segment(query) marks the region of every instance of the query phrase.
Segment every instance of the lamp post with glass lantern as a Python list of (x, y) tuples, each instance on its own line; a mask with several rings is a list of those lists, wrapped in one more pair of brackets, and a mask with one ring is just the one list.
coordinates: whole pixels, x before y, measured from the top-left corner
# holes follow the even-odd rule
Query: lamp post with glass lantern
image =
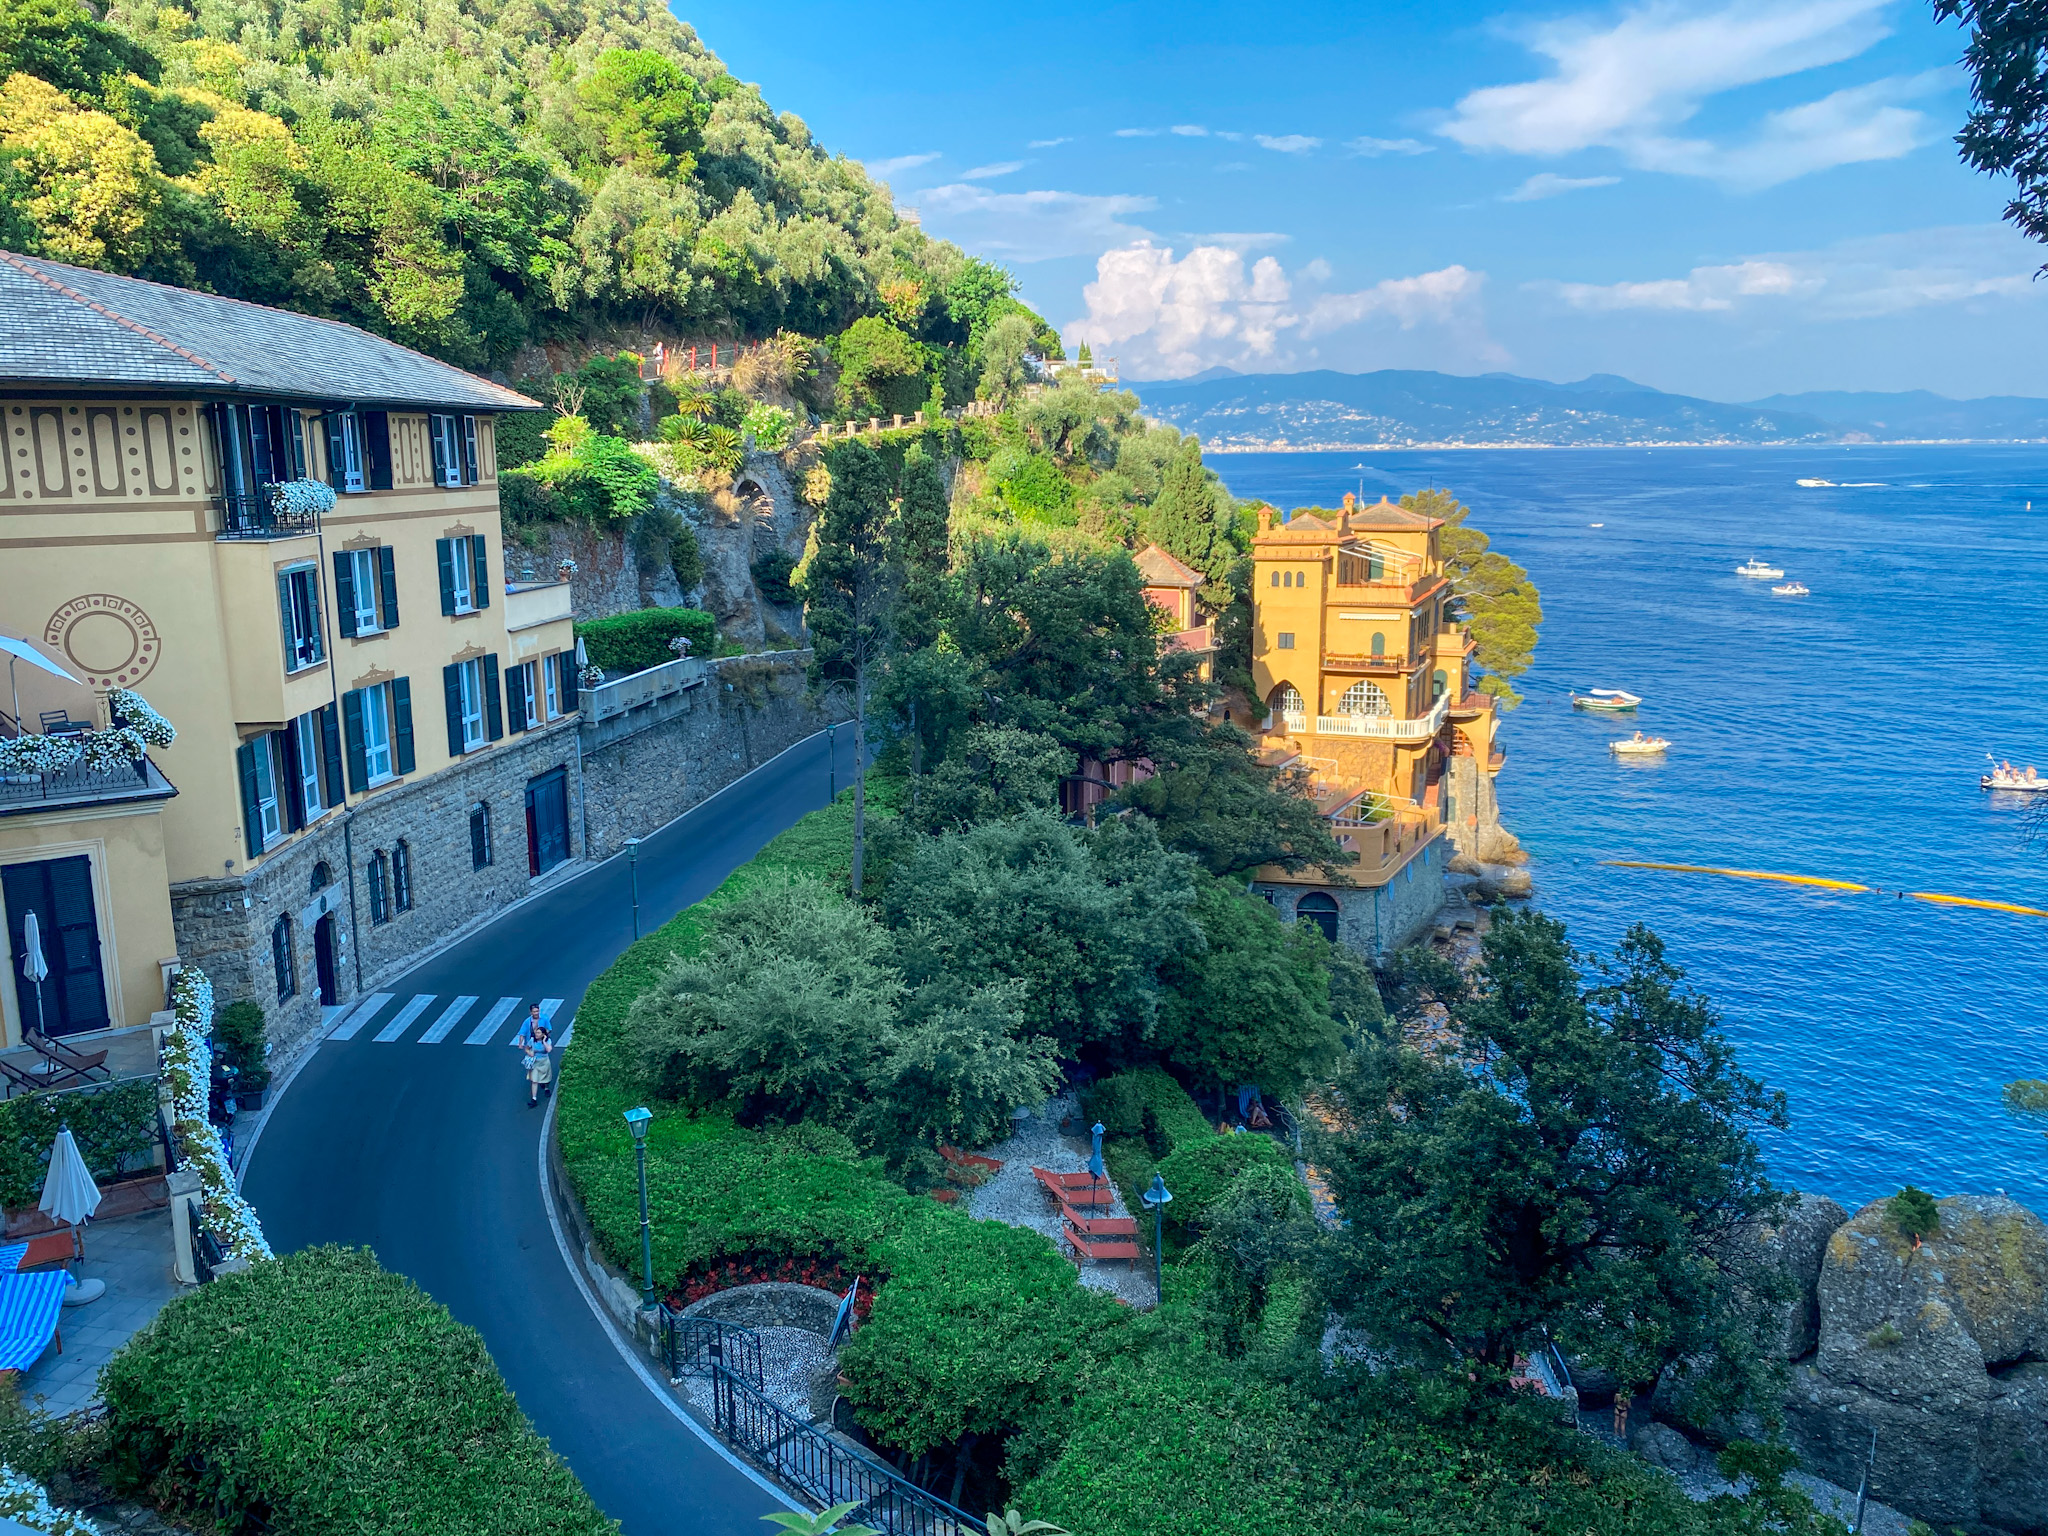
[(633, 935), (636, 942), (641, 935), (637, 883), (637, 850), (641, 840), (637, 837), (626, 839), (624, 844), (629, 860), (629, 878), (631, 890), (633, 925)]
[(1155, 1284), (1157, 1288), (1159, 1301), (1163, 1303), (1163, 1207), (1174, 1198), (1164, 1184), (1161, 1176), (1155, 1172), (1151, 1185), (1141, 1195), (1142, 1202), (1155, 1211)]
[(652, 1117), (650, 1111), (644, 1107), (637, 1107), (623, 1112), (634, 1136), (638, 1171), (640, 1214), (643, 1260), (642, 1305), (649, 1308), (655, 1304), (645, 1156), (646, 1132)]

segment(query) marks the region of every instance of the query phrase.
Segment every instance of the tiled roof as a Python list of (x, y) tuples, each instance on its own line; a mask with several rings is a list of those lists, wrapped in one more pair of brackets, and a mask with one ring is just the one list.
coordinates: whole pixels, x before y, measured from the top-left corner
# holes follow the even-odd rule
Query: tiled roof
[(1199, 587), (1206, 578), (1154, 544), (1149, 545), (1134, 556), (1134, 561), (1146, 585), (1191, 588)]
[(0, 251), (0, 383), (67, 386), (121, 385), (215, 396), (251, 396), (486, 411), (538, 409), (537, 404), (516, 392), (347, 324)]
[(1258, 541), (1311, 543), (1328, 542), (1333, 535), (1357, 532), (1420, 532), (1442, 526), (1441, 521), (1403, 508), (1383, 497), (1379, 503), (1349, 510), (1317, 508), (1297, 510), (1285, 524), (1277, 523), (1259, 533)]

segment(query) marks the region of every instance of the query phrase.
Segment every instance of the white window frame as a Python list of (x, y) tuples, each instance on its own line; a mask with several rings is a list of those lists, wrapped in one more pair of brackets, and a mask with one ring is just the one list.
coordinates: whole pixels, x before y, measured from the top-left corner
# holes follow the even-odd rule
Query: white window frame
[(451, 539), (451, 587), (456, 615), (478, 612), (474, 599), (474, 556), (470, 537)]
[(461, 433), (457, 416), (436, 414), (430, 417), (430, 426), (439, 447), (440, 471), (439, 485), (443, 488), (459, 488), (464, 484), (461, 451)]
[(477, 750), (487, 743), (487, 720), (481, 658), (476, 658), (458, 664), (458, 681), (463, 747), (465, 753)]
[(262, 845), (267, 849), (286, 836), (286, 820), (279, 792), (281, 773), (275, 731), (263, 736), (253, 757), (255, 785), (255, 800)]
[(359, 413), (352, 411), (339, 412), (339, 438), (342, 449), (342, 465), (329, 467), (339, 470), (339, 490), (345, 493), (363, 493), (366, 489), (362, 427)]
[(343, 551), (351, 563), (353, 574), (353, 591), (355, 610), (355, 633), (358, 638), (384, 632), (380, 614), (381, 580), (377, 548)]
[(369, 786), (379, 785), (395, 779), (395, 744), (393, 712), (388, 684), (380, 684), (362, 690), (362, 735), (366, 779)]
[(1391, 702), (1384, 690), (1370, 680), (1360, 680), (1347, 687), (1340, 699), (1338, 712), (1343, 715), (1357, 717), (1385, 718), (1392, 715)]
[(559, 719), (562, 715), (558, 682), (561, 652), (554, 656), (543, 658), (539, 666), (544, 697), (543, 705), (547, 720)]
[(546, 707), (540, 691), (540, 674), (544, 669), (539, 661), (516, 664), (524, 674), (522, 691), (525, 717), (521, 727), (526, 730), (533, 730), (545, 724), (547, 719)]
[(297, 716), (289, 728), (293, 731), (299, 766), (299, 781), (296, 787), (305, 822), (310, 823), (326, 811), (321, 784), (321, 766), (324, 759), (324, 749), (319, 712), (313, 711)]
[[(321, 664), (326, 659), (320, 611), (321, 598), (318, 562), (305, 562), (285, 567), (279, 574), (281, 589), (281, 617), (288, 673), (296, 673)], [(310, 615), (301, 615), (296, 598), (295, 588), (302, 581), (309, 597)], [(310, 619), (310, 633), (301, 633), (299, 627), (302, 617)]]

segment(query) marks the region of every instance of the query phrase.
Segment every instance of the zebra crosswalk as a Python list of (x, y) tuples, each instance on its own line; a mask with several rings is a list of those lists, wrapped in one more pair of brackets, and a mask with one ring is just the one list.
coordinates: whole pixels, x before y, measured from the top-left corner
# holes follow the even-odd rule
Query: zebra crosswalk
[[(481, 1045), (511, 1041), (524, 1021), (528, 1000), (516, 995), (498, 997), (462, 1039), (464, 1044)], [(381, 992), (367, 995), (339, 1012), (324, 1038), (339, 1042), (351, 1041), (381, 1016), (397, 994)], [(429, 1015), (444, 999), (436, 994), (412, 994), (373, 1035), (373, 1043), (388, 1044), (401, 1042), (421, 1018)], [(465, 995), (448, 999), (417, 1038), (418, 1044), (435, 1045), (445, 1042), (479, 1004), (480, 997)], [(564, 999), (543, 997), (539, 1002), (543, 1021), (552, 1026)]]

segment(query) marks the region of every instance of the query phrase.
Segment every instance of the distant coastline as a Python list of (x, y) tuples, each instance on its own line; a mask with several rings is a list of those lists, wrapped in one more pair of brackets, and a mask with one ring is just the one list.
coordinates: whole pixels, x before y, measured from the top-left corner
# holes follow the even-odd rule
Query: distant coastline
[(2040, 446), (2048, 443), (2048, 438), (2031, 438), (1885, 439), (1847, 439), (1835, 441), (1755, 442), (1736, 439), (1685, 441), (1647, 440), (1567, 443), (1522, 441), (1436, 441), (1295, 443), (1286, 441), (1241, 443), (1202, 439), (1203, 454), (1433, 451), (1574, 450), (1738, 448), (1776, 450), (1925, 446)]

